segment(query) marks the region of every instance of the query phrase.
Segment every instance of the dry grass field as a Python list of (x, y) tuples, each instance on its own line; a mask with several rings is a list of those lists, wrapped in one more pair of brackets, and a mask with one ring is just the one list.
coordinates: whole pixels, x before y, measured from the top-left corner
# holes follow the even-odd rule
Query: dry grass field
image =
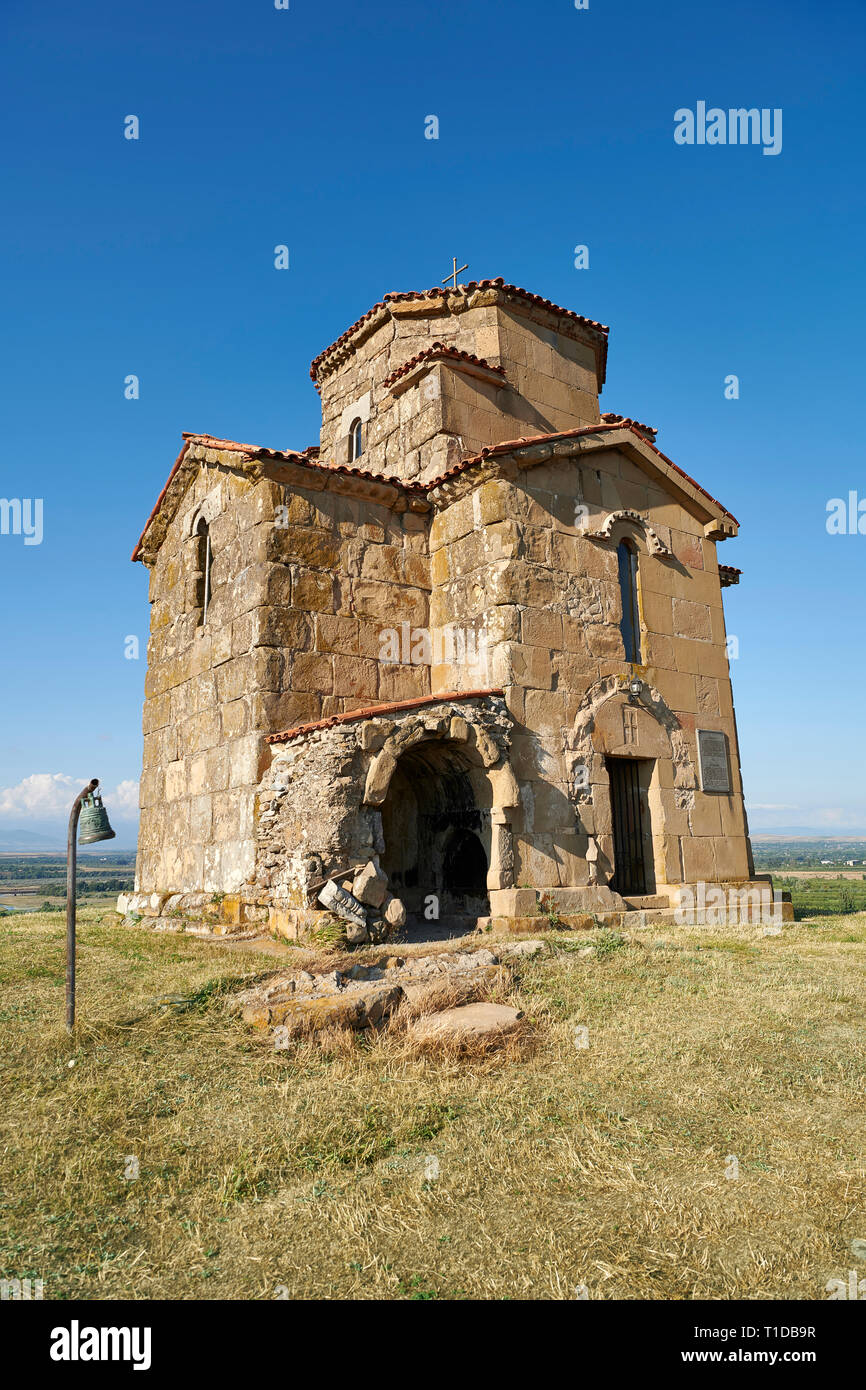
[(583, 1284), (590, 1299), (826, 1299), (825, 1284), (855, 1265), (849, 1242), (866, 1236), (863, 1206), (864, 915), (787, 925), (781, 938), (763, 938), (759, 929), (655, 929), (623, 942), (613, 934), (557, 935), (555, 957), (520, 962), (508, 998), (527, 1014), (525, 1038), (502, 1052), (469, 1060), (417, 1054), (399, 1033), (339, 1036), (278, 1050), (224, 1009), (224, 998), (237, 983), (285, 962), (248, 946), (227, 947), (112, 925), (114, 917), (86, 908), (79, 915), (79, 1030), (73, 1042), (63, 1032), (64, 929), (61, 914), (18, 915), (0, 920), (0, 1024), (3, 1044), (0, 1275), (44, 1279), (46, 1298), (132, 1299), (570, 1299)]

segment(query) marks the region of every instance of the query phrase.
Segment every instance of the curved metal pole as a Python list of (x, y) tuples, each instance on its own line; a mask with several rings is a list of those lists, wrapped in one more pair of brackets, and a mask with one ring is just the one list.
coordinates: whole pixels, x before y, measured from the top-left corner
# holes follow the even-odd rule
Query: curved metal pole
[(66, 1028), (68, 1032), (73, 1032), (75, 1017), (75, 951), (77, 830), (82, 801), (94, 792), (99, 783), (95, 777), (79, 794), (75, 800), (71, 809), (68, 826), (67, 855), (66, 966)]

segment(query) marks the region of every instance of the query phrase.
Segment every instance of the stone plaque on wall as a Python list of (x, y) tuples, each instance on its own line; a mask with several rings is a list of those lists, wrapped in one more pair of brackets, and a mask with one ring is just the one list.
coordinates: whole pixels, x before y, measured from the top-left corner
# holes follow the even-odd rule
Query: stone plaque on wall
[(700, 767), (701, 789), (706, 792), (731, 793), (731, 786), (727, 736), (722, 731), (698, 730), (697, 735)]

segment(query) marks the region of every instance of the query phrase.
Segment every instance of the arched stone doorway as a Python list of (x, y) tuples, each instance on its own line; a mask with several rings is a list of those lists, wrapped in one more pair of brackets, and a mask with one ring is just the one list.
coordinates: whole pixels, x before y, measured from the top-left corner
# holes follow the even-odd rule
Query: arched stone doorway
[(398, 756), (381, 809), (384, 850), (380, 860), (394, 892), (404, 901), (411, 919), (417, 922), (489, 915), (487, 881), (490, 857), (491, 825), (489, 809), (481, 808), (474, 784), (478, 773), (458, 744), (443, 740), (430, 740), (411, 747)]
[[(696, 772), (680, 721), (655, 688), (641, 679), (638, 694), (630, 691), (623, 676), (603, 677), (586, 692), (569, 739), (567, 758), (571, 794), (577, 815), (596, 845), (598, 881), (627, 896), (651, 895), (662, 886), (683, 882), (681, 840), (690, 834), (697, 782)], [(631, 780), (631, 805), (625, 782)]]

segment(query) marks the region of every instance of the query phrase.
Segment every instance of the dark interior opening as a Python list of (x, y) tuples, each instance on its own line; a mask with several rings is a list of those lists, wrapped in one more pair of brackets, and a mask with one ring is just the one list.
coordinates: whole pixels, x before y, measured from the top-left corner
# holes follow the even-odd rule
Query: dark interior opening
[(653, 766), (652, 760), (606, 757), (610, 791), (614, 846), (614, 872), (610, 885), (613, 890), (627, 897), (651, 894), (655, 891), (650, 817), (648, 803), (648, 793)]
[(486, 881), (488, 861), (483, 842), (487, 816), (477, 806), (467, 761), (458, 746), (437, 738), (413, 746), (399, 758), (382, 809), (382, 826), (385, 850), (381, 861), (394, 893), (402, 898), (412, 919), (430, 922), (429, 899), (437, 898), (438, 918), (489, 915)]
[(456, 896), (482, 897), (486, 895), (487, 858), (478, 837), (470, 830), (457, 830), (449, 841), (445, 854), (443, 869), (443, 877), (446, 891)]

